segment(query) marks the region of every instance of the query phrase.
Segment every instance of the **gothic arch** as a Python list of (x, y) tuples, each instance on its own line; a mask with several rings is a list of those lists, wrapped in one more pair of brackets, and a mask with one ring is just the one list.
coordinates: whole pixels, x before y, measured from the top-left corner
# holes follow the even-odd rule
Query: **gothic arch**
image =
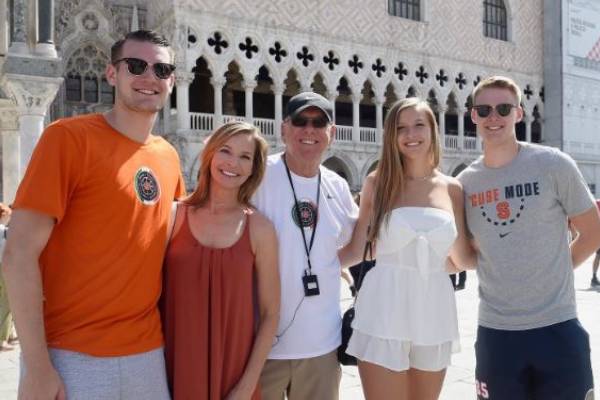
[(62, 41), (61, 47), (63, 59), (69, 59), (73, 53), (85, 43), (93, 43), (101, 49), (108, 52), (116, 39), (116, 35), (111, 34), (113, 30), (108, 12), (101, 7), (90, 4), (71, 19), (72, 29)]
[(361, 170), (360, 174), (360, 178), (361, 182), (364, 182), (364, 180), (368, 174), (374, 170), (379, 161), (380, 156), (380, 152), (377, 152), (377, 153), (370, 155), (365, 161)]
[[(352, 159), (342, 151), (333, 151), (331, 150), (327, 152), (323, 165), (327, 166), (332, 163), (334, 167), (340, 167), (341, 171), (346, 174), (345, 178), (351, 188), (358, 186), (360, 182), (357, 168)], [(336, 169), (329, 168), (337, 172)]]

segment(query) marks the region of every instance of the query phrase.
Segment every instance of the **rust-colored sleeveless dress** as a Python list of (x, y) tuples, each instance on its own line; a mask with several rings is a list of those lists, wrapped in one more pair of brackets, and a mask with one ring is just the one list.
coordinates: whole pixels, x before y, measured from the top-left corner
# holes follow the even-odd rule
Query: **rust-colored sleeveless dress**
[[(255, 335), (254, 256), (251, 249), (247, 216), (243, 233), (235, 244), (227, 248), (212, 248), (204, 246), (196, 240), (190, 230), (188, 220), (188, 206), (180, 205), (176, 213), (184, 213), (182, 226), (170, 242), (165, 256), (163, 293), (161, 301), (161, 311), (165, 341), (165, 353), (169, 385), (174, 400), (222, 400), (241, 378), (251, 352)], [(260, 392), (257, 387), (251, 399), (260, 400)]]

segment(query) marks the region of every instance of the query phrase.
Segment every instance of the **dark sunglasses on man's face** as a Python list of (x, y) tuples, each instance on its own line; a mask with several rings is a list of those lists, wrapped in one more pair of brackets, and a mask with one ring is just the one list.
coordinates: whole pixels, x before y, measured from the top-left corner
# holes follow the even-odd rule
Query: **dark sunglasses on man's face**
[(497, 114), (501, 116), (501, 117), (505, 117), (509, 115), (512, 109), (518, 107), (514, 105), (507, 103), (503, 103), (495, 106), (487, 105), (477, 105), (473, 106), (477, 113), (480, 118), (484, 118), (488, 117), (491, 113), (494, 108)]
[(309, 123), (315, 128), (322, 128), (326, 127), (329, 121), (326, 117), (322, 116), (317, 118), (308, 118), (298, 115), (291, 118), (291, 124), (296, 127), (306, 127)]
[[(136, 58), (123, 58), (112, 62), (116, 66), (120, 62), (125, 62), (127, 65), (127, 69), (130, 74), (137, 76), (144, 74), (148, 67), (149, 63), (144, 60)], [(175, 70), (176, 66), (168, 63), (156, 63), (151, 65), (155, 76), (159, 79), (168, 79), (172, 74)]]

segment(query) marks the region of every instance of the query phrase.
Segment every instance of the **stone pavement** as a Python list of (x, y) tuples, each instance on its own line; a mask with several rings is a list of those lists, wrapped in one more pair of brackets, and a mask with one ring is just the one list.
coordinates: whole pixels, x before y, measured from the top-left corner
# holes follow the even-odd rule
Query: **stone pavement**
[[(475, 273), (469, 271), (466, 290), (457, 292), (458, 316), (462, 351), (453, 356), (453, 364), (448, 370), (440, 400), (452, 400), (475, 399), (474, 372), (475, 359), (474, 354), (474, 346), (477, 316), (477, 279)], [(576, 270), (575, 277), (576, 293), (580, 320), (589, 333), (591, 342), (594, 377), (596, 383), (600, 382), (600, 291), (589, 288), (591, 270), (591, 259)], [(16, 400), (18, 369), (19, 349), (13, 351), (0, 353), (0, 400)], [(344, 367), (341, 388), (341, 400), (356, 400), (363, 399), (359, 376), (356, 367)], [(349, 292), (346, 288), (342, 294), (342, 303), (345, 308), (351, 303)]]

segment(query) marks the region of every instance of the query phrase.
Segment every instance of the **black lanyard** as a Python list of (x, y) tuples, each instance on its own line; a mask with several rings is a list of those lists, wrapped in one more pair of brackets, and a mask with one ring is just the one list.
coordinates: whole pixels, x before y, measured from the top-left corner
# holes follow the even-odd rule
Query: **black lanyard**
[(310, 258), (310, 252), (312, 248), (314, 241), (316, 231), (317, 227), (318, 217), (318, 211), (320, 199), (321, 173), (319, 168), (318, 178), (318, 182), (316, 203), (315, 218), (313, 230), (311, 236), (310, 243), (311, 244), (307, 245), (306, 238), (300, 212), (300, 205), (298, 201), (292, 179), (290, 171), (286, 161), (285, 154), (283, 154), (282, 158), (286, 171), (287, 175), (292, 191), (294, 199), (295, 205), (296, 217), (298, 220), (298, 225), (301, 232), (303, 238), (303, 242), (307, 258), (308, 264), (309, 274), (311, 274), (312, 268)]

